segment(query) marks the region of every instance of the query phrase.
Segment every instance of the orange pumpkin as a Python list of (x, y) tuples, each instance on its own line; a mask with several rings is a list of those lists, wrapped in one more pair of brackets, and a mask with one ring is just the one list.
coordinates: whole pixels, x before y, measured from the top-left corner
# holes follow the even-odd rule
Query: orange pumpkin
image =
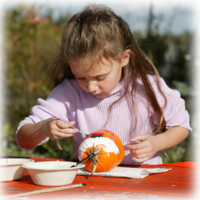
[(84, 139), (80, 145), (78, 150), (78, 154), (79, 160), (81, 160), (85, 158), (95, 152), (96, 150), (101, 149), (99, 153), (98, 153), (90, 159), (89, 159), (84, 162), (85, 166), (85, 169), (93, 174), (95, 172), (104, 172), (109, 171), (115, 167), (116, 166), (120, 164), (124, 157), (124, 148), (122, 143), (119, 137), (114, 133), (110, 131), (106, 130), (99, 130), (95, 132), (90, 134)]

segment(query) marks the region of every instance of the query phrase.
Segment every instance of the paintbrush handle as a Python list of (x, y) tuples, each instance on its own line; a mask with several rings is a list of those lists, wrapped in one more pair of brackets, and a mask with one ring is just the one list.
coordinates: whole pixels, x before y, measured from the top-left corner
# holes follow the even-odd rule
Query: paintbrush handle
[(51, 188), (39, 190), (29, 192), (17, 194), (8, 196), (1, 197), (0, 199), (5, 199), (9, 198), (18, 197), (29, 195), (39, 194), (49, 192), (64, 190), (69, 189), (80, 187), (87, 185), (86, 183), (80, 183), (82, 184), (77, 184), (66, 186)]

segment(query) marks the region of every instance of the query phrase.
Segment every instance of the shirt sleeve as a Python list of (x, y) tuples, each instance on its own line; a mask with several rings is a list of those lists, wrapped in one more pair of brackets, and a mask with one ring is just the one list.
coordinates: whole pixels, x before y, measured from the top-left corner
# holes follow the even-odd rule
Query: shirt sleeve
[[(64, 82), (57, 86), (50, 94), (46, 100), (44, 100), (40, 98), (37, 101), (37, 105), (34, 106), (31, 110), (31, 111), (30, 115), (20, 122), (17, 129), (16, 133), (16, 137), (17, 135), (19, 130), (24, 124), (31, 123), (36, 123), (42, 120), (44, 120), (52, 117), (51, 115), (43, 111), (44, 110), (45, 110), (60, 119), (64, 121), (69, 121), (70, 117), (70, 112), (68, 108), (67, 108), (69, 103), (66, 99), (67, 94), (66, 87), (66, 82)], [(49, 140), (48, 136), (47, 138), (40, 142), (38, 145), (40, 145), (48, 141)], [(20, 148), (21, 148), (17, 140), (17, 136), (16, 139), (16, 140)], [(33, 149), (25, 149), (28, 151), (29, 151)], [(41, 107), (43, 110), (42, 110), (38, 107)], [(71, 95), (69, 94), (68, 94), (69, 96)]]
[[(190, 126), (189, 120), (189, 115), (185, 107), (185, 101), (182, 99), (179, 91), (169, 88), (165, 82), (162, 78), (160, 78), (160, 82), (161, 88), (165, 95), (167, 99), (167, 105), (164, 111), (164, 116), (166, 123), (166, 129), (179, 126), (179, 127), (183, 127), (187, 129), (188, 129), (191, 133), (192, 129)], [(160, 92), (158, 90), (157, 86), (155, 86), (155, 81), (152, 85), (154, 89), (158, 102), (162, 109), (164, 109), (164, 99)], [(157, 116), (153, 115), (153, 121), (157, 123), (156, 117)]]
[[(31, 124), (37, 123), (42, 120), (44, 120), (52, 117), (54, 117), (49, 114), (45, 112), (38, 107), (40, 107), (50, 113), (51, 113), (61, 119), (61, 118), (63, 119), (64, 118), (66, 122), (67, 121), (68, 121), (65, 116), (65, 118), (55, 110), (56, 104), (56, 102), (55, 101), (53, 105), (47, 101), (44, 100), (39, 98), (37, 102), (37, 105), (32, 108), (31, 111), (30, 115), (20, 122), (16, 132), (16, 136), (17, 136), (19, 130), (24, 124), (33, 123)], [(48, 136), (47, 138), (40, 142), (38, 145), (40, 145), (48, 141), (49, 140)], [(16, 140), (19, 146), (22, 148), (19, 144), (16, 137)], [(33, 150), (31, 149), (25, 149), (28, 151)], [(54, 104), (55, 107), (53, 107)], [(58, 106), (61, 107), (61, 105)], [(65, 108), (61, 109), (64, 110), (64, 109)]]
[[(49, 111), (44, 104), (43, 106), (42, 103), (42, 102), (46, 102), (44, 100), (40, 99), (38, 99), (38, 105), (33, 107), (31, 110), (31, 111), (30, 115), (20, 122), (17, 129), (16, 134), (16, 140), (18, 144), (19, 147), (22, 148), (19, 144), (17, 139), (17, 135), (20, 128), (24, 125), (29, 123), (32, 124), (37, 123), (42, 120), (44, 120), (51, 117), (52, 116), (46, 116), (48, 115), (38, 108), (38, 106), (39, 106), (44, 109)], [(40, 145), (44, 143), (50, 139), (48, 137), (46, 138), (37, 145)], [(26, 149), (28, 148), (23, 148), (29, 151), (33, 149), (34, 148)]]

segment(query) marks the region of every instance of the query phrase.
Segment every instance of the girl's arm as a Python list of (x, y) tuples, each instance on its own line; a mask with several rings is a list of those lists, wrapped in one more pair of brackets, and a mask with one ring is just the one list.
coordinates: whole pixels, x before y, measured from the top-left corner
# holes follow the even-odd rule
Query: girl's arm
[(78, 132), (78, 131), (79, 130), (70, 128), (71, 127), (76, 123), (73, 121), (69, 122), (65, 122), (60, 120), (57, 120), (53, 118), (48, 118), (50, 119), (43, 120), (37, 123), (31, 124), (32, 123), (25, 124), (20, 128), (17, 134), (16, 138), (20, 147), (24, 148), (29, 149), (36, 147), (39, 143), (48, 137), (50, 138), (57, 139), (61, 139), (67, 137), (73, 136), (74, 134)]
[[(188, 135), (189, 131), (193, 131), (192, 130), (189, 124), (189, 117), (188, 113), (185, 108), (185, 101), (181, 97), (180, 93), (176, 90), (170, 89), (161, 77), (160, 82), (161, 88), (167, 98), (167, 105), (164, 110), (164, 101), (163, 97), (159, 91), (157, 85), (156, 80), (154, 76), (148, 76), (154, 90), (156, 97), (161, 108), (165, 111), (164, 116), (166, 123), (166, 128), (168, 128), (166, 131), (160, 134), (154, 135), (146, 134), (148, 135), (140, 135), (133, 137), (130, 141), (134, 143), (126, 146), (130, 151), (133, 156), (133, 160), (137, 162), (143, 162), (148, 160), (154, 156), (158, 152), (175, 146), (184, 140)], [(152, 114), (152, 125), (158, 125), (157, 117), (153, 111)]]
[(188, 129), (181, 127), (172, 127), (163, 133), (155, 135), (139, 135), (134, 137), (129, 141), (131, 142), (135, 142), (140, 141), (139, 143), (128, 145), (126, 145), (126, 148), (130, 149), (130, 151), (133, 156), (133, 160), (137, 162), (143, 162), (148, 160), (154, 156), (158, 151), (162, 151), (163, 150), (168, 149), (177, 145), (181, 142), (187, 137), (189, 132)]

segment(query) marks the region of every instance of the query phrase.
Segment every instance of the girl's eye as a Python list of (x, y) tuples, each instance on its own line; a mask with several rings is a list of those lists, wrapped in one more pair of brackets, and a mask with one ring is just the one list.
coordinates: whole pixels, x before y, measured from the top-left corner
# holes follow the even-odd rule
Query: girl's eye
[(84, 78), (80, 78), (76, 77), (77, 80), (84, 80)]
[(104, 80), (106, 77), (107, 76), (102, 76), (104, 77), (98, 77), (97, 80), (100, 81)]

